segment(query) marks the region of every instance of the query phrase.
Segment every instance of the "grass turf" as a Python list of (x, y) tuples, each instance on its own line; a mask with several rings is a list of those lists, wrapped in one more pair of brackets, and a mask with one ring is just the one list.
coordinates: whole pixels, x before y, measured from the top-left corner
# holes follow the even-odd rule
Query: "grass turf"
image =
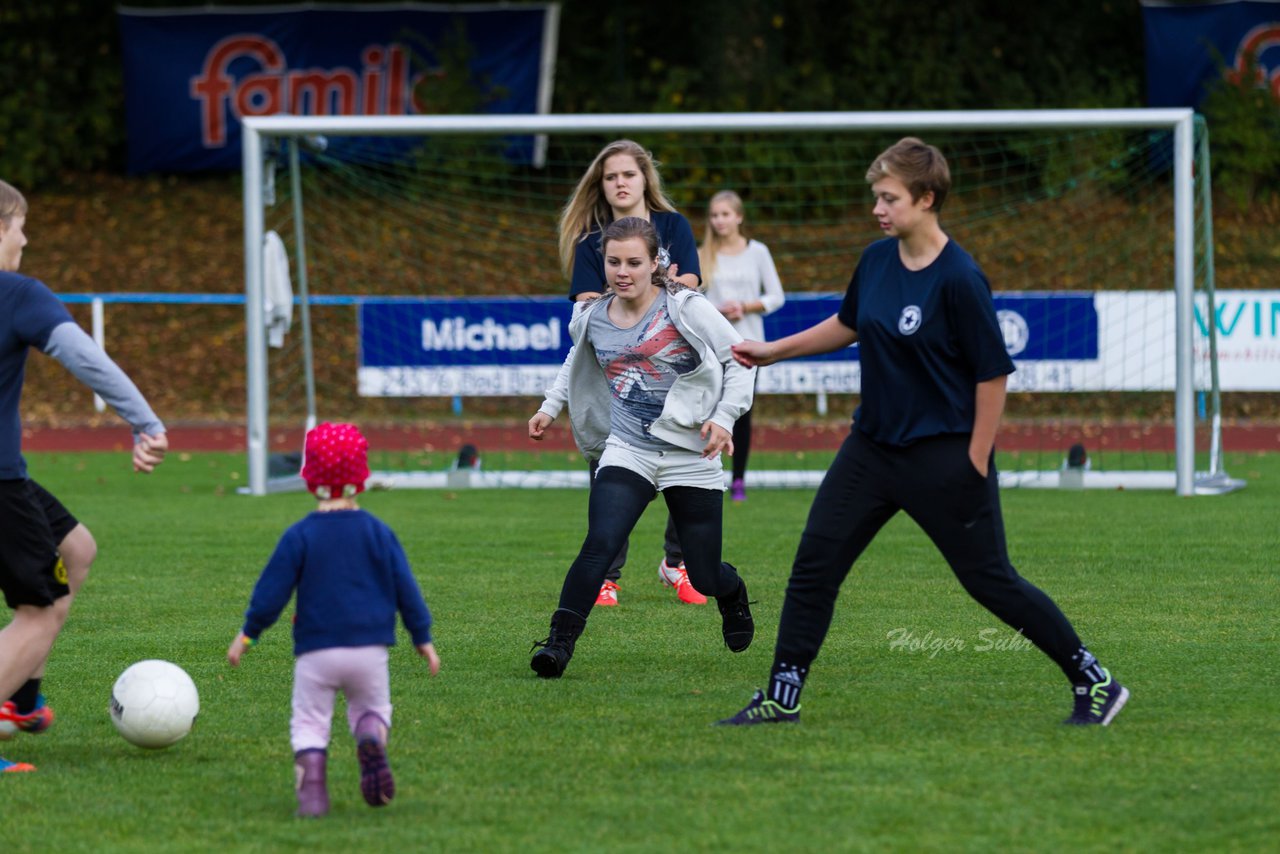
[[(707, 725), (742, 706), (767, 675), (785, 580), (812, 492), (754, 491), (744, 505), (726, 504), (726, 556), (742, 568), (756, 600), (757, 642), (740, 656), (723, 649), (716, 608), (683, 606), (656, 579), (664, 514), (651, 508), (634, 535), (618, 608), (594, 613), (565, 679), (544, 683), (528, 669), (530, 642), (541, 637), (584, 528), (586, 491), (434, 491), (368, 494), (361, 503), (397, 529), (433, 610), (443, 671), (432, 681), (403, 636), (391, 657), (395, 725), (389, 752), (399, 791), (389, 808), (371, 811), (360, 798), (354, 748), (338, 711), (329, 767), (333, 812), (325, 821), (295, 820), (288, 728), (292, 654), (283, 619), (234, 671), (223, 660), (258, 572), (283, 528), (310, 509), (312, 498), (299, 494), (250, 499), (232, 494), (245, 475), (240, 455), (175, 455), (152, 477), (134, 476), (124, 454), (30, 455), (31, 474), (58, 495), (96, 534), (101, 555), (50, 662), (45, 690), (59, 717), (49, 734), (0, 743), (0, 755), (38, 764), (37, 774), (3, 776), (4, 851), (184, 851), (391, 850), (507, 851), (824, 850), (1260, 850), (1275, 844), (1280, 786), (1273, 667), (1280, 456), (1230, 456), (1227, 469), (1250, 482), (1243, 493), (1182, 500), (1167, 493), (1005, 491), (1003, 498), (1012, 558), (1022, 573), (1054, 596), (1093, 650), (1134, 691), (1130, 704), (1108, 730), (1062, 727), (1071, 699), (1058, 669), (967, 598), (925, 536), (902, 516), (890, 523), (845, 582), (831, 633), (811, 675), (800, 726), (723, 729)], [(128, 663), (162, 657), (184, 666), (200, 686), (202, 711), (193, 735), (167, 751), (141, 751), (118, 738), (105, 712), (111, 684)]]

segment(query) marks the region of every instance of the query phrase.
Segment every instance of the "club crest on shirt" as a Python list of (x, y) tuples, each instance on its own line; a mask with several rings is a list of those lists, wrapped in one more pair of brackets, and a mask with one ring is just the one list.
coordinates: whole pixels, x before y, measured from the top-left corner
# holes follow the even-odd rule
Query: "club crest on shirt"
[(909, 305), (903, 308), (898, 323), (898, 328), (900, 333), (904, 335), (910, 335), (917, 331), (922, 321), (922, 313), (920, 307), (915, 305)]

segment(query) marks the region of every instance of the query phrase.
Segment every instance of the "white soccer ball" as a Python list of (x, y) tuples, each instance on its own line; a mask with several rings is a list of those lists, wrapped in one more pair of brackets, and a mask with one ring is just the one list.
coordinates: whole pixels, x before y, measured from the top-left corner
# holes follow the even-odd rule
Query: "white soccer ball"
[(132, 665), (123, 672), (113, 686), (110, 704), (111, 719), (117, 729), (126, 740), (139, 747), (157, 749), (172, 745), (187, 735), (192, 727), (199, 710), (198, 691), (193, 681), (181, 667), (163, 660), (143, 660)]

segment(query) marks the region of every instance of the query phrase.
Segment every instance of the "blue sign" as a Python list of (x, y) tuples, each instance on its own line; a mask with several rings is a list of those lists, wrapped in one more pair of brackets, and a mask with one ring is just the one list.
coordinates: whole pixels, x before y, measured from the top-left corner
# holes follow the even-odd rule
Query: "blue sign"
[[(550, 70), (555, 50), (556, 4), (457, 6), (407, 3), (363, 7), (304, 4), (260, 8), (230, 7), (152, 10), (122, 7), (120, 12), (130, 172), (240, 169), (240, 119), (251, 115), (409, 115), (431, 113), (432, 82), (443, 74), (438, 54), (443, 49), (466, 50), (472, 77), (485, 87), (478, 111), (502, 114), (535, 113), (550, 100)], [(522, 140), (525, 160), (532, 154), (532, 140)]]
[[(540, 396), (552, 383), (572, 344), (567, 331), (572, 307), (563, 297), (523, 297), (519, 298), (432, 298), (372, 299), (359, 304), (359, 392), (366, 396)], [(1011, 293), (995, 295), (994, 302), (1007, 349), (1027, 377), (1026, 386), (1052, 386), (1052, 390), (1075, 390), (1079, 384), (1051, 378), (1050, 373), (1029, 370), (1034, 365), (1062, 372), (1065, 366), (1094, 362), (1099, 358), (1099, 315), (1092, 294)], [(761, 369), (758, 393), (856, 392), (861, 387), (857, 345), (834, 353), (812, 356)], [(779, 310), (765, 318), (766, 338), (773, 340), (804, 330), (838, 312), (842, 294), (792, 294)]]
[(1207, 84), (1219, 76), (1219, 63), (1225, 64), (1228, 75), (1243, 75), (1248, 55), (1253, 55), (1260, 69), (1260, 78), (1252, 82), (1270, 89), (1280, 98), (1280, 3), (1255, 0), (1220, 0), (1202, 3), (1170, 2), (1166, 0), (1142, 0), (1146, 50), (1148, 105), (1154, 107), (1199, 107), (1207, 91)]

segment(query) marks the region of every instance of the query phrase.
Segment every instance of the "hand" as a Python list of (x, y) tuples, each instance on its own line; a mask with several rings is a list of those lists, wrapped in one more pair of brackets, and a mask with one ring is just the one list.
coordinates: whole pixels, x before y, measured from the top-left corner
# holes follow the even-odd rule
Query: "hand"
[(417, 645), (416, 648), (420, 656), (426, 659), (429, 667), (430, 675), (434, 677), (439, 673), (440, 667), (440, 659), (434, 647), (433, 643), (428, 643)]
[(773, 353), (773, 347), (767, 342), (745, 340), (732, 346), (732, 352), (735, 360), (745, 367), (749, 368), (772, 364), (777, 360)]
[(231, 666), (237, 667), (244, 652), (254, 644), (243, 632), (239, 632), (227, 650), (227, 659)]
[(974, 469), (984, 478), (988, 476), (988, 455), (983, 455), (979, 456), (975, 454), (975, 450), (970, 446), (968, 453), (970, 462)]
[(723, 452), (732, 457), (734, 449), (732, 439), (732, 433), (715, 423), (708, 421), (703, 424), (699, 434), (707, 443), (700, 455), (705, 458), (714, 458)]
[(732, 300), (720, 305), (720, 312), (730, 321), (737, 321), (742, 319), (746, 315), (744, 305), (741, 301)]
[(544, 437), (545, 431), (552, 424), (554, 419), (545, 413), (539, 411), (529, 420), (528, 424), (529, 438), (536, 441), (541, 441)]
[(148, 473), (152, 472), (163, 460), (168, 447), (167, 435), (161, 433), (154, 436), (142, 433), (135, 444), (133, 450), (133, 467), (135, 472)]

